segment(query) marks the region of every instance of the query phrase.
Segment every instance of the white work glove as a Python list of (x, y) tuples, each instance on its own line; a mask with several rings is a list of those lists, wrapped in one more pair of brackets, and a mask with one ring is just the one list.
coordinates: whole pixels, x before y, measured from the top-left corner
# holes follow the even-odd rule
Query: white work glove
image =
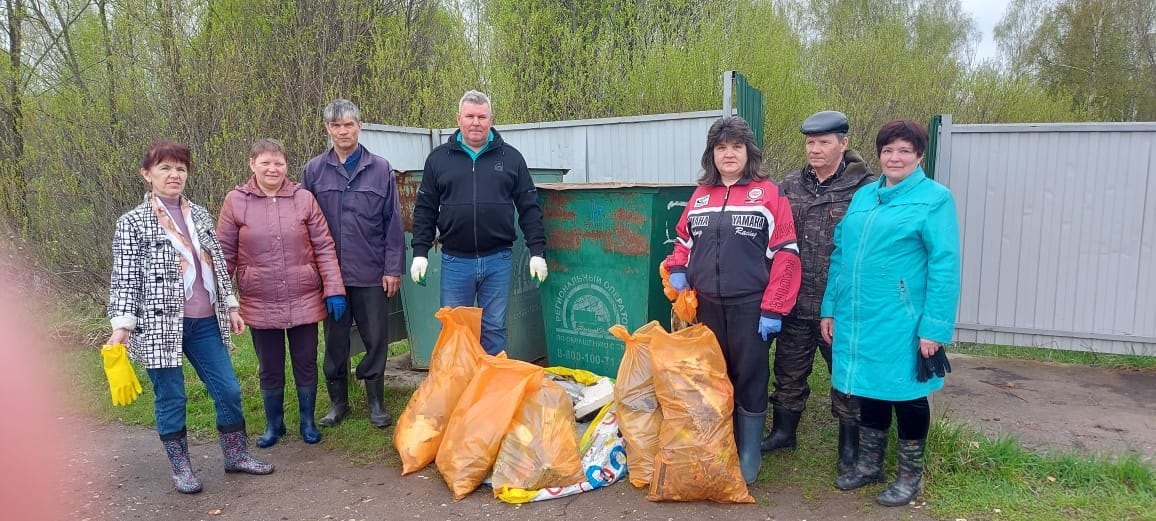
[(529, 268), (531, 277), (536, 280), (537, 285), (539, 285), (547, 278), (548, 272), (546, 261), (543, 257), (537, 256), (531, 256), (529, 263)]
[(426, 282), (426, 273), (428, 266), (428, 258), (419, 256), (413, 258), (410, 271), (411, 277), (414, 283), (425, 286)]

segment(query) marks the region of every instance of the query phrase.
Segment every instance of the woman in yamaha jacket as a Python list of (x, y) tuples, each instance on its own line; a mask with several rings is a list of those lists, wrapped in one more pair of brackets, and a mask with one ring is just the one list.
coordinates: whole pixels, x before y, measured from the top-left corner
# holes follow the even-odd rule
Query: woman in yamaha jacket
[(746, 121), (739, 117), (723, 117), (710, 126), (702, 159), (703, 174), (677, 226), (678, 240), (671, 255), (664, 261), (673, 287), (679, 291), (694, 287), (698, 297), (698, 319), (714, 332), (724, 353), (735, 394), (735, 433), (743, 476), (749, 484), (756, 479), (761, 465), (760, 441), (766, 416), (770, 342), (781, 329), (781, 318), (794, 307), (801, 281), (801, 267), (790, 204), (762, 166), (762, 154)]

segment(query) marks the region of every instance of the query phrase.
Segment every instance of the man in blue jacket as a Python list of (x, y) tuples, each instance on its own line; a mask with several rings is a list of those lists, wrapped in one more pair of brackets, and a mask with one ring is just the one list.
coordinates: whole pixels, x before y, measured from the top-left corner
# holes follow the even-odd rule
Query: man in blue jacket
[(326, 219), (335, 244), (349, 309), (348, 313), (328, 302), (330, 315), (325, 321), (325, 352), (323, 369), (331, 402), (331, 409), (318, 423), (323, 426), (335, 426), (349, 414), (347, 381), (349, 376), (351, 327), (355, 321), (367, 352), (355, 370), (355, 377), (364, 380), (371, 424), (379, 429), (392, 425), (392, 418), (384, 406), (384, 386), (383, 373), (388, 352), (388, 298), (393, 298), (399, 290), (404, 269), (404, 240), (398, 192), (390, 163), (359, 144), (361, 125), (359, 108), (349, 100), (338, 99), (326, 106), (323, 112), (325, 126), (334, 146), (307, 162), (302, 173), (302, 186), (314, 195)]
[(457, 120), (459, 129), (447, 142), (432, 150), (426, 160), (413, 215), (413, 259), (411, 277), (415, 283), (424, 284), (429, 252), (437, 232), (442, 249), (442, 266), (440, 296), (442, 306), (477, 306), (482, 308), (482, 346), (491, 355), (507, 348), (505, 323), (512, 272), (512, 246), (516, 236), (514, 225), (515, 210), (531, 256), (529, 264), (530, 275), (540, 282), (548, 276), (544, 255), (546, 239), (536, 190), (523, 156), (492, 129), (493, 115), (490, 99), (483, 93), (471, 89), (460, 99)]

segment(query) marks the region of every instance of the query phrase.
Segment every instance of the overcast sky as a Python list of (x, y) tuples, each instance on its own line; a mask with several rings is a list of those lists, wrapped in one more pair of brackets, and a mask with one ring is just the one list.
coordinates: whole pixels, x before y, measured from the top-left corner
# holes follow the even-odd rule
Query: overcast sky
[(977, 27), (982, 33), (982, 38), (976, 49), (976, 63), (988, 58), (995, 57), (998, 53), (998, 49), (992, 37), (992, 29), (1002, 18), (1010, 0), (960, 0), (964, 10), (970, 13), (977, 23)]

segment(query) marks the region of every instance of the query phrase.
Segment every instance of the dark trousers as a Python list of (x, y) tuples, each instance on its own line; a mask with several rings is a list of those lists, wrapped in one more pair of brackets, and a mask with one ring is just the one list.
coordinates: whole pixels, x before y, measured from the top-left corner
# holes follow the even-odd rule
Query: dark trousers
[(758, 331), (758, 325), (761, 314), (760, 302), (729, 304), (709, 301), (700, 296), (697, 314), (698, 319), (714, 333), (721, 347), (727, 366), (727, 372), (734, 388), (734, 403), (745, 411), (756, 414), (765, 413), (767, 406), (766, 394), (769, 380), (769, 341), (763, 341)]
[[(819, 329), (820, 320), (800, 319), (787, 316), (783, 318), (782, 330), (777, 339), (773, 367), (775, 379), (773, 392), (770, 397), (771, 405), (799, 413), (804, 411), (811, 390), (807, 380), (812, 372), (816, 347), (826, 363), (829, 375), (832, 368), (832, 346), (823, 340)], [(830, 391), (831, 401), (831, 411), (834, 417), (842, 419), (857, 419), (859, 414), (857, 401), (853, 396), (837, 391), (833, 387)]]
[(926, 439), (930, 425), (930, 406), (926, 397), (908, 401), (893, 402), (862, 397), (857, 397), (860, 403), (861, 423), (863, 427), (884, 431), (889, 431), (891, 423), (892, 410), (897, 420), (898, 436), (899, 440), (919, 440)]
[(348, 308), (340, 321), (334, 321), (328, 316), (324, 323), (325, 339), (326, 343), (323, 369), (326, 381), (345, 380), (349, 379), (350, 351), (350, 336), (352, 324), (356, 322), (360, 336), (365, 346), (366, 353), (356, 368), (354, 374), (357, 379), (375, 379), (382, 376), (388, 354), (388, 301), (383, 287), (357, 287), (345, 286)]
[(317, 380), (318, 323), (313, 323), (294, 327), (289, 329), (250, 329), (259, 365), (260, 388), (264, 390), (283, 389), (285, 384), (285, 342), (287, 337), (295, 384), (300, 387), (315, 387)]

